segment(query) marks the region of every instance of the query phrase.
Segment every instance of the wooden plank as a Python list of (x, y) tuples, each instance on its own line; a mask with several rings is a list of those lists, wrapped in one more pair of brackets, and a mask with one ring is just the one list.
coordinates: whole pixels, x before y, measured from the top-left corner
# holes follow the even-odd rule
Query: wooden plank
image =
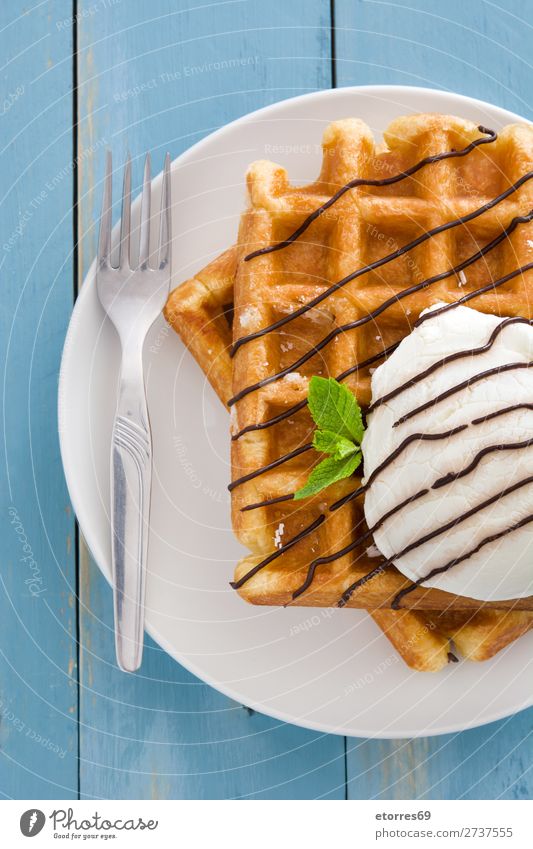
[[(524, 0), (511, 0), (503, 5), (452, 0), (439, 7), (430, 0), (411, 0), (404, 2), (377, 0), (335, 0), (335, 40), (337, 85), (392, 84), (418, 85), (453, 90), (493, 102), (527, 116), (531, 115), (529, 92), (531, 88), (529, 4)], [(533, 791), (533, 775), (528, 771), (532, 710), (507, 720), (458, 735), (413, 741), (348, 741), (349, 794), (351, 798), (530, 798)]]
[(349, 739), (347, 748), (349, 785), (349, 798), (356, 799), (516, 799), (531, 798), (532, 784), (530, 772), (532, 738), (531, 733), (531, 710), (513, 717), (459, 734), (413, 740), (377, 741)]
[(113, 646), (111, 592), (93, 563), (84, 568), (82, 595), (86, 609), (82, 617), (84, 654), (82, 662), (81, 741), (81, 796), (112, 798), (307, 798), (324, 795), (344, 798), (344, 738), (327, 736), (286, 725), (247, 710), (201, 682), (168, 657), (152, 640), (147, 639), (141, 673), (135, 676), (126, 676), (116, 671)]
[[(82, 272), (86, 270), (95, 252), (95, 222), (99, 207), (103, 157), (99, 144), (105, 137), (120, 162), (129, 147), (135, 160), (150, 148), (156, 157), (169, 149), (174, 156), (213, 129), (257, 107), (330, 84), (329, 2), (297, 0), (278, 9), (274, 20), (269, 6), (261, 2), (187, 2), (187, 8), (159, 0), (149, 3), (108, 4), (105, 12), (79, 18), (79, 113), (80, 117)], [(81, 613), (81, 792), (86, 797), (171, 798), (269, 797), (290, 798), (345, 797), (344, 738), (326, 736), (296, 728), (247, 711), (191, 676), (148, 639), (141, 675), (125, 676), (116, 670), (113, 654), (111, 592), (94, 565), (82, 558)], [(93, 4), (82, 0), (79, 12)], [(135, 162), (137, 182), (140, 178), (140, 163)]]
[(450, 0), (441, 6), (429, 0), (335, 0), (335, 45), (337, 85), (402, 84), (450, 90), (493, 102), (529, 117), (531, 113), (530, 90), (531, 83), (530, 52), (530, 25), (531, 7), (527, 0), (509, 0), (504, 4)]
[(72, 243), (72, 28), (61, 19), (71, 13), (71, 4), (63, 4), (63, 12), (50, 0), (22, 13), (20, 4), (1, 4), (2, 78), (0, 110), (3, 129), (0, 156), (0, 170), (3, 175), (0, 206), (2, 301), (0, 328), (3, 386), (4, 437), (0, 487), (3, 523), (1, 539), (0, 694), (0, 792), (12, 798), (76, 798), (78, 789), (77, 756), (77, 694), (74, 524), (61, 469), (57, 432), (57, 377), (63, 341), (71, 308), (73, 288)]

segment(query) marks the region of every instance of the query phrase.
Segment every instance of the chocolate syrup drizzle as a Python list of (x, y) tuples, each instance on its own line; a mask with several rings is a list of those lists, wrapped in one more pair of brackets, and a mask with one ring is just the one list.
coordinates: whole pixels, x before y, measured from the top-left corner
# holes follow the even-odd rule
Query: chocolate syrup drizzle
[(294, 493), (290, 493), (285, 495), (284, 495), (267, 499), (260, 502), (253, 503), (241, 508), (241, 512), (245, 512), (263, 507), (290, 500), (293, 500), (294, 496)]
[(498, 417), (502, 415), (522, 409), (533, 410), (533, 404), (526, 403), (517, 404), (508, 406), (479, 418), (473, 420), (471, 424), (473, 425), (477, 425)]
[(337, 191), (334, 195), (307, 217), (301, 225), (287, 239), (270, 246), (254, 251), (245, 257), (246, 262), (256, 257), (277, 251), (290, 245), (300, 237), (316, 219), (320, 217), (326, 210), (332, 206), (347, 192), (357, 187), (382, 187), (391, 185), (413, 175), (427, 165), (451, 158), (459, 158), (467, 155), (478, 146), (496, 141), (498, 135), (492, 130), (479, 125), (477, 129), (489, 138), (476, 139), (460, 151), (454, 150), (426, 157), (408, 169), (388, 178), (378, 179), (369, 179), (357, 178), (349, 182)]
[(526, 324), (531, 325), (533, 321), (520, 317), (513, 317), (505, 319), (496, 326), (486, 343), (476, 348), (464, 349), (446, 356), (433, 364), (423, 371), (417, 374), (371, 404), (367, 411), (367, 415), (383, 404), (396, 397), (413, 386), (424, 380), (430, 375), (452, 362), (465, 357), (473, 357), (485, 353), (492, 348), (494, 343), (502, 331), (508, 326), (514, 324)]
[[(356, 271), (334, 284), (302, 307), (272, 324), (235, 342), (231, 352), (232, 357), (241, 346), (282, 326), (310, 310), (352, 280), (401, 256), (437, 234), (470, 221), (488, 211), (508, 197), (533, 177), (533, 172), (528, 172), (505, 191), (475, 211), (433, 229), (388, 255)], [(279, 379), (298, 368), (328, 344), (337, 334), (353, 329), (373, 320), (391, 305), (433, 283), (459, 273), (485, 255), (509, 236), (518, 225), (533, 220), (532, 209), (527, 215), (514, 217), (502, 233), (466, 260), (445, 272), (400, 292), (362, 319), (336, 329), (289, 367), (241, 391), (228, 402), (229, 407), (251, 392)], [(354, 180), (344, 186), (323, 205), (308, 217), (303, 223), (287, 240), (249, 254), (245, 260), (286, 247), (294, 241), (328, 208), (350, 189), (360, 185), (379, 186), (388, 185), (410, 176), (427, 164), (454, 156), (464, 156), (478, 145), (495, 141), (497, 134), (480, 126), (478, 130), (487, 134), (490, 138), (478, 139), (460, 151), (452, 151), (424, 159), (410, 169), (385, 180)], [(330, 562), (346, 554), (372, 535), (383, 522), (393, 514), (429, 491), (426, 489), (410, 497), (389, 511), (370, 529), (351, 544), (327, 557), (319, 558), (311, 563), (305, 583), (293, 595), (294, 599), (308, 588), (319, 565)], [(378, 473), (398, 456), (397, 452), (415, 439), (435, 439), (448, 437), (468, 427), (464, 424), (443, 434), (412, 434), (372, 474), (366, 484), (332, 505), (330, 509), (336, 509), (366, 490)], [(533, 268), (532, 262), (491, 283), (419, 318), (414, 327), (426, 320), (495, 288)], [(258, 564), (231, 586), (238, 589), (256, 573), (315, 530), (325, 520), (322, 514), (310, 525)], [(339, 603), (341, 607), (347, 602), (354, 590), (381, 572), (397, 558), (446, 530), (446, 526), (419, 540), (377, 567), (346, 590)], [(308, 399), (304, 400), (267, 421), (246, 426), (231, 439), (239, 439), (244, 433), (273, 426), (306, 406)], [(232, 482), (230, 489), (265, 472), (310, 449), (311, 443), (281, 457), (264, 467)], [(481, 542), (479, 547), (463, 557), (433, 572), (394, 597), (393, 606), (405, 594), (435, 574), (468, 557), (485, 544), (525, 524), (526, 520)], [(379, 354), (350, 368), (338, 376), (337, 380), (345, 379), (348, 375), (388, 355), (400, 344), (401, 339)], [(457, 524), (495, 500), (532, 480), (527, 478), (453, 521)], [(492, 446), (482, 450), (470, 465), (469, 470), (490, 450), (525, 447), (527, 443)], [(292, 499), (293, 493), (243, 507), (244, 511)], [(533, 404), (512, 406), (472, 422), (476, 424), (518, 408), (533, 409)], [(484, 372), (467, 382), (510, 368), (529, 367), (533, 363), (517, 363)], [(530, 322), (525, 319), (510, 319), (501, 323), (487, 344), (489, 347), (503, 327), (513, 321)], [(445, 360), (481, 353), (489, 348), (458, 352)], [(463, 470), (452, 477), (447, 475), (438, 482), (440, 486), (469, 472)], [(431, 371), (444, 365), (443, 361), (431, 367)], [(422, 410), (418, 409), (407, 414), (407, 419)], [(384, 397), (373, 404), (371, 410), (384, 401)], [(452, 387), (452, 391), (460, 391), (460, 386)], [(406, 386), (393, 392), (403, 391)], [(442, 394), (435, 402), (446, 396)], [(405, 417), (394, 424), (399, 424)]]
[(453, 559), (443, 566), (434, 569), (427, 575), (397, 593), (391, 604), (392, 609), (400, 609), (400, 602), (403, 597), (413, 591), (419, 586), (436, 575), (447, 571), (464, 560), (468, 559), (479, 551), (485, 546), (523, 527), (533, 521), (533, 514), (530, 514), (515, 524), (499, 532), (485, 538), (474, 548), (461, 557)]
[(302, 539), (306, 537), (321, 525), (325, 519), (325, 515), (320, 515), (317, 519), (278, 549), (269, 555), (238, 580), (229, 583), (233, 589), (238, 589), (259, 571), (290, 549)]
[(425, 314), (419, 317), (413, 326), (416, 328), (429, 319), (442, 314), (469, 301), (474, 298), (487, 293), (499, 287), (507, 282), (517, 276), (522, 275), (533, 268), (533, 261), (512, 271), (506, 275), (484, 286), (465, 295), (459, 299)]
[(531, 368), (533, 365), (533, 361), (525, 362), (513, 362), (493, 367), (478, 373), (448, 389), (429, 401), (409, 411), (394, 422), (392, 426), (397, 427), (422, 412), (437, 405), (441, 401), (446, 399), (475, 383), (486, 378), (494, 375), (511, 371)]
[[(508, 237), (519, 225), (533, 220), (533, 209), (525, 215), (514, 217), (506, 228), (496, 237), (467, 259), (449, 269), (397, 293), (371, 312), (360, 318), (347, 324), (338, 326), (297, 360), (280, 371), (244, 388), (227, 402), (230, 407), (249, 394), (274, 382), (295, 371), (323, 349), (338, 335), (365, 325), (376, 318), (387, 309), (410, 295), (427, 288), (435, 283), (456, 275), (473, 264), (492, 250)], [(459, 223), (469, 220), (489, 208), (490, 203), (470, 214), (426, 233), (426, 235), (442, 232), (442, 228), (448, 228), (448, 224), (455, 226)], [(269, 332), (280, 323), (256, 332), (255, 336), (243, 337), (243, 339), (251, 339)], [(299, 310), (280, 319), (283, 324), (297, 317)], [(336, 284), (317, 297), (327, 296), (340, 284)], [(404, 252), (420, 241), (416, 240), (398, 250)], [(359, 271), (341, 281), (343, 285), (355, 276), (359, 276)], [(371, 269), (374, 263), (360, 270), (362, 274)], [(388, 261), (395, 257), (391, 254), (383, 259)], [(530, 180), (533, 176), (533, 171), (525, 176)], [(511, 189), (516, 190), (519, 180)], [(503, 200), (503, 194), (498, 197)]]
[[(454, 228), (460, 225), (464, 225), (477, 218), (496, 206), (519, 189), (525, 183), (533, 177), (533, 171), (525, 174), (505, 191), (477, 209), (466, 215), (462, 216), (440, 225), (422, 234), (412, 241), (402, 246), (395, 251), (360, 268), (333, 284), (306, 304), (291, 313), (284, 316), (273, 323), (251, 334), (239, 338), (234, 344), (230, 352), (232, 357), (245, 344), (277, 329), (304, 314), (353, 280), (387, 264), (427, 241), (434, 236)], [(475, 260), (470, 260), (464, 264), (460, 264), (438, 279), (442, 279), (465, 268)], [(527, 219), (520, 216), (513, 220), (515, 224), (531, 220), (532, 212)], [(507, 236), (509, 232), (503, 231), (499, 240), (490, 243), (492, 248)], [(424, 283), (405, 291), (410, 293), (424, 288)]]
[(312, 448), (312, 443), (309, 443), (285, 454), (268, 464), (254, 471), (234, 480), (233, 482), (228, 485), (228, 490), (231, 492), (238, 486), (261, 475), (266, 472), (271, 470), (296, 457)]
[[(244, 428), (232, 437), (232, 441), (235, 441), (248, 432), (265, 429), (270, 427), (288, 418), (307, 406), (308, 401), (306, 396), (306, 398), (272, 418), (263, 422), (249, 425)], [(341, 382), (354, 372), (369, 366), (383, 358), (388, 356), (400, 345), (401, 339), (386, 348), (381, 352), (351, 367), (340, 374), (335, 379), (339, 382)]]

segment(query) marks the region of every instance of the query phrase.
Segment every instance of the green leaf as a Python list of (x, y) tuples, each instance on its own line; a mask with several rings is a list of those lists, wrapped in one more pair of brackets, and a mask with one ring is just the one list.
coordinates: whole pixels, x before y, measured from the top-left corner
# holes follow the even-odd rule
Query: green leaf
[(362, 452), (358, 451), (343, 459), (338, 459), (335, 457), (329, 457), (320, 462), (312, 471), (305, 485), (296, 492), (294, 496), (294, 500), (299, 500), (316, 494), (331, 484), (352, 475), (361, 462)]
[(319, 430), (315, 430), (312, 444), (315, 449), (320, 452), (334, 455), (338, 459), (342, 459), (350, 455), (359, 449), (352, 441), (331, 431)]
[(348, 389), (333, 378), (328, 379), (313, 375), (309, 383), (308, 402), (310, 411), (314, 421), (319, 429), (333, 432), (359, 444), (361, 443), (364, 431), (361, 412), (356, 399)]

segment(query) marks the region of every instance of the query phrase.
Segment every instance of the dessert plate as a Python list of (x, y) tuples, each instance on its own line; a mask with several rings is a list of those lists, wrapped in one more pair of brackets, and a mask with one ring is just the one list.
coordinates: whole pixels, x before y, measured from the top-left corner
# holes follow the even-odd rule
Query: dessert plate
[[(235, 562), (245, 553), (232, 535), (227, 484), (230, 478), (228, 416), (200, 370), (163, 318), (153, 327), (145, 349), (148, 400), (154, 441), (154, 466), (145, 627), (158, 644), (197, 676), (239, 702), (280, 719), (322, 731), (356, 736), (396, 738), (444, 733), (473, 727), (510, 714), (532, 704), (533, 631), (487, 662), (451, 664), (439, 674), (418, 673), (407, 668), (366, 612), (353, 610), (251, 607), (229, 588)], [(452, 113), (495, 129), (522, 118), (495, 106), (455, 94), (411, 87), (375, 86), (317, 92), (269, 106), (220, 129), (186, 152), (173, 162), (173, 285), (177, 285), (234, 242), (244, 199), (244, 174), (251, 160), (269, 158), (285, 166), (293, 181), (312, 182), (320, 168), (322, 131), (331, 120), (354, 116), (364, 119), (377, 135), (399, 114), (432, 111)], [(70, 494), (84, 537), (105, 577), (110, 578), (109, 483), (109, 451), (119, 367), (118, 341), (97, 300), (93, 263), (74, 309), (65, 345), (59, 385), (59, 423), (62, 456)], [(161, 177), (154, 179), (154, 208), (158, 208)]]

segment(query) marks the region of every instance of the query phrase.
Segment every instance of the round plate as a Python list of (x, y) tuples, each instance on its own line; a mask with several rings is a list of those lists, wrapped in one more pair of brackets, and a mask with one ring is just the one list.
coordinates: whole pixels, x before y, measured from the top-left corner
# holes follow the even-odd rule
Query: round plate
[[(230, 478), (228, 416), (201, 371), (162, 318), (153, 328), (145, 348), (148, 400), (154, 440), (154, 466), (146, 609), (146, 630), (168, 653), (203, 680), (239, 702), (280, 719), (323, 731), (357, 736), (398, 737), (444, 733), (471, 727), (508, 715), (533, 703), (528, 666), (532, 659), (533, 632), (487, 662), (452, 664), (437, 674), (411, 672), (365, 611), (248, 606), (229, 586), (235, 564), (244, 551), (232, 535), (227, 484)], [(378, 136), (398, 114), (432, 111), (454, 114), (497, 129), (521, 118), (494, 106), (454, 94), (411, 87), (374, 86), (313, 93), (264, 108), (217, 131), (180, 156), (173, 164), (173, 285), (177, 285), (234, 242), (244, 201), (244, 177), (248, 164), (259, 158), (273, 159), (286, 167), (293, 181), (313, 181), (320, 167), (322, 131), (331, 120), (354, 116), (364, 119)], [(119, 366), (119, 343), (97, 300), (93, 263), (77, 300), (65, 345), (60, 378), (59, 415), (62, 458), (72, 501), (86, 541), (105, 576), (110, 577), (109, 454)], [(153, 181), (157, 204), (160, 177)]]

